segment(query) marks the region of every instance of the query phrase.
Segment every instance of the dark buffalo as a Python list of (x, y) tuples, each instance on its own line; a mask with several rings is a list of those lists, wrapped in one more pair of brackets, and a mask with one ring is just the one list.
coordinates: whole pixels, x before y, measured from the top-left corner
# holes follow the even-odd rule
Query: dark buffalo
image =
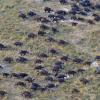
[(6, 46), (4, 44), (0, 43), (0, 50), (2, 50), (6, 48)]
[(33, 97), (33, 94), (32, 93), (28, 91), (24, 91), (22, 94), (22, 96), (29, 99)]
[(40, 53), (42, 54), (39, 54), (39, 57), (43, 58), (47, 58), (48, 56), (48, 55), (44, 53)]
[(63, 16), (67, 15), (67, 12), (63, 10), (59, 10), (55, 12), (57, 14)]
[(55, 49), (50, 49), (49, 53), (50, 52), (52, 54), (58, 54), (57, 50)]
[(46, 41), (51, 42), (56, 42), (56, 40), (52, 37), (48, 37), (46, 40)]
[(31, 83), (36, 79), (34, 79), (31, 77), (27, 77), (26, 76), (25, 81)]
[(42, 31), (38, 31), (38, 35), (43, 36), (47, 34), (46, 32)]
[(19, 15), (19, 17), (23, 19), (23, 20), (27, 19), (27, 17), (24, 13), (20, 12)]
[(26, 87), (26, 84), (24, 82), (20, 81), (18, 82), (16, 82), (15, 85), (16, 86)]
[(50, 13), (54, 11), (51, 9), (52, 8), (47, 7), (44, 8), (45, 13)]
[(12, 57), (5, 57), (3, 60), (4, 62), (11, 63), (14, 61)]
[(73, 62), (81, 64), (82, 62), (83, 64), (83, 60), (80, 58), (77, 58), (73, 59)]
[(32, 11), (31, 11), (30, 11), (26, 14), (31, 17), (38, 15), (34, 12)]
[(0, 91), (0, 97), (2, 97), (6, 96), (7, 92), (5, 91)]
[(41, 26), (40, 24), (40, 29), (47, 30), (49, 29), (49, 26), (42, 24)]
[(28, 35), (28, 38), (35, 38), (36, 36), (36, 34), (32, 33), (28, 33), (27, 37)]
[(35, 90), (40, 90), (41, 88), (41, 86), (37, 83), (32, 83), (31, 88), (32, 90), (37, 91)]
[(27, 58), (22, 57), (18, 57), (16, 60), (17, 63), (25, 63), (29, 61)]
[(42, 70), (44, 67), (45, 66), (39, 65), (34, 68), (37, 70)]
[(22, 50), (18, 53), (22, 56), (24, 56), (28, 54), (30, 53), (26, 50)]
[(73, 75), (73, 76), (77, 74), (77, 72), (73, 70), (70, 70), (66, 73), (69, 75)]
[(16, 46), (23, 46), (23, 43), (18, 41), (13, 44)]
[(69, 1), (67, 0), (59, 0), (60, 3), (64, 5), (65, 4)]
[(100, 56), (96, 56), (95, 58), (96, 60), (100, 60)]
[(89, 80), (85, 78), (81, 78), (80, 81), (81, 82), (86, 85), (87, 84), (91, 83), (90, 82)]
[(43, 63), (43, 60), (39, 59), (36, 59), (35, 62), (37, 64)]

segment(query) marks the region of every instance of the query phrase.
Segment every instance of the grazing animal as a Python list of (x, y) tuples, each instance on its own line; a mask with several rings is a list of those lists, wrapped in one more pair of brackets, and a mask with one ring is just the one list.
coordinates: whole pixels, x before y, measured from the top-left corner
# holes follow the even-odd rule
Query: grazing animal
[(46, 87), (42, 87), (40, 88), (41, 92), (43, 92), (47, 90), (47, 88)]
[(24, 73), (12, 73), (11, 76), (19, 79), (24, 78), (28, 76), (28, 74)]
[(22, 57), (18, 57), (16, 60), (17, 63), (25, 63), (29, 60), (26, 58)]
[(61, 61), (57, 61), (56, 60), (55, 65), (61, 65), (61, 67), (64, 63)]
[(23, 97), (28, 98), (28, 99), (33, 97), (33, 94), (32, 93), (28, 91), (24, 91), (22, 94)]
[(91, 9), (89, 8), (84, 8), (84, 10), (85, 12), (90, 13), (91, 11)]
[(58, 87), (56, 85), (52, 83), (48, 83), (46, 87), (47, 88), (53, 88)]
[(38, 15), (34, 12), (32, 11), (31, 11), (30, 11), (26, 14), (31, 17)]
[(54, 64), (56, 65), (54, 65), (52, 70), (55, 72), (57, 72), (61, 70), (62, 68), (63, 70), (63, 63), (59, 61)]
[(59, 40), (58, 43), (61, 45), (65, 45), (69, 44), (69, 43), (63, 40)]
[(54, 23), (58, 23), (59, 19), (60, 18), (54, 17), (56, 18), (53, 18), (52, 22)]
[(57, 66), (53, 66), (53, 70), (52, 68), (53, 72), (57, 72), (61, 70), (61, 67), (56, 65)]
[(18, 41), (13, 44), (16, 46), (21, 46), (19, 47), (23, 46), (23, 43)]
[(5, 91), (0, 91), (0, 97), (2, 97), (6, 96), (7, 92)]
[(76, 88), (75, 87), (72, 91), (72, 93), (80, 93), (80, 91)]
[(44, 8), (45, 13), (50, 13), (54, 11), (51, 9), (52, 8), (47, 7)]
[(36, 79), (34, 79), (30, 77), (26, 77), (25, 80), (26, 81), (30, 83), (31, 83)]
[(3, 60), (4, 62), (11, 63), (14, 61), (12, 57), (5, 57)]
[(58, 78), (58, 82), (61, 83), (65, 82), (65, 79), (63, 78)]
[(59, 32), (57, 28), (53, 27), (51, 29), (53, 33), (55, 33)]
[(40, 24), (40, 29), (47, 30), (49, 29), (49, 26), (42, 24), (41, 26)]
[(42, 70), (44, 67), (41, 65), (39, 65), (34, 68), (37, 70)]
[(74, 60), (73, 58), (73, 62), (81, 64), (82, 62), (83, 64), (83, 60), (79, 58), (75, 58)]
[(71, 9), (69, 13), (75, 16), (78, 12), (79, 14), (80, 9), (78, 5), (74, 4), (73, 4)]
[(60, 83), (65, 82), (65, 81), (67, 78), (67, 76), (63, 74), (61, 74), (57, 76), (57, 78)]
[(85, 65), (89, 65), (90, 66), (92, 62), (90, 61), (85, 61), (84, 63)]
[(18, 78), (19, 78), (19, 75), (16, 73), (11, 73), (11, 77)]
[(23, 20), (27, 19), (27, 17), (24, 13), (20, 12), (19, 15), (19, 17), (23, 19)]
[(100, 3), (98, 4), (96, 4), (95, 7), (96, 9), (100, 10)]
[(58, 54), (57, 50), (54, 49), (50, 49), (50, 53), (53, 54)]
[(5, 72), (4, 74), (3, 72), (3, 76), (6, 78), (10, 76), (10, 74)]
[(87, 70), (83, 69), (78, 69), (77, 72), (79, 73), (83, 73)]
[(64, 63), (60, 61), (55, 62), (55, 65), (53, 67), (53, 71), (56, 72), (61, 71), (59, 70), (63, 69), (64, 66), (63, 65)]
[(91, 7), (92, 4), (91, 4), (90, 0), (80, 0), (79, 4), (80, 2), (80, 6), (81, 5), (84, 7)]
[(47, 34), (47, 33), (42, 31), (38, 31), (38, 35), (43, 36)]
[(92, 16), (94, 17), (99, 16), (97, 13), (93, 13)]
[(72, 22), (72, 26), (75, 26), (79, 24), (76, 22)]
[(35, 38), (36, 36), (37, 35), (33, 33), (29, 33), (28, 36), (28, 38)]
[(48, 17), (49, 18), (52, 20), (57, 17), (55, 16), (57, 15), (51, 14), (49, 14)]
[(38, 62), (38, 64), (43, 63), (43, 60), (39, 59), (36, 59), (35, 61), (36, 65)]
[(78, 21), (83, 21), (81, 22), (85, 21), (85, 19), (80, 17), (77, 18)]
[(95, 16), (94, 20), (98, 22), (99, 20), (100, 22), (100, 16), (98, 15), (99, 16)]
[(56, 40), (52, 37), (48, 37), (46, 40), (49, 42), (56, 42)]
[(66, 78), (67, 76), (63, 74), (60, 74), (56, 77), (59, 78)]
[(68, 61), (69, 57), (68, 59), (68, 56), (62, 56), (60, 59), (63, 61)]
[(59, 0), (60, 3), (64, 5), (65, 4), (66, 4), (68, 0)]
[(47, 58), (49, 56), (47, 54), (43, 53), (42, 53), (38, 56), (42, 58)]
[(77, 72), (73, 70), (70, 70), (66, 73), (69, 75), (73, 75), (73, 76), (77, 74)]
[(28, 76), (28, 74), (23, 72), (19, 73), (18, 72), (18, 76), (21, 78), (24, 78)]
[(22, 56), (24, 56), (28, 54), (30, 53), (26, 50), (22, 50), (18, 53)]
[(81, 78), (80, 81), (81, 82), (86, 85), (87, 84), (91, 82), (89, 80), (85, 78)]
[(68, 13), (67, 12), (63, 10), (59, 10), (55, 12), (55, 13), (59, 15), (64, 16)]
[(4, 68), (2, 67), (4, 66), (0, 65), (0, 70)]
[(86, 21), (90, 24), (96, 24), (92, 21), (94, 20), (88, 20)]
[(50, 81), (54, 81), (54, 78), (51, 76), (47, 76), (46, 75), (45, 80)]
[(46, 24), (52, 21), (48, 20), (50, 19), (44, 18), (40, 21), (43, 23), (47, 23)]
[(100, 60), (100, 56), (96, 56), (95, 58), (96, 60)]
[(38, 72), (42, 75), (49, 75), (51, 74), (47, 71), (49, 70), (47, 70), (43, 68), (44, 69), (42, 69)]
[(60, 20), (64, 21), (65, 19), (64, 15), (63, 15), (60, 14), (55, 17), (59, 20)]
[(1, 43), (0, 44), (0, 50), (2, 50), (6, 48), (6, 46)]
[(40, 90), (41, 86), (37, 83), (32, 83), (31, 88), (33, 90)]
[(100, 74), (100, 67), (97, 67), (95, 73), (96, 74)]
[(84, 11), (80, 11), (79, 14), (85, 16), (89, 15), (88, 14), (88, 13)]
[(18, 81), (20, 82), (15, 83), (15, 87), (16, 86), (26, 87), (26, 84), (24, 82)]
[(71, 16), (72, 21), (73, 20), (77, 20), (77, 19), (76, 15), (72, 15), (74, 16)]

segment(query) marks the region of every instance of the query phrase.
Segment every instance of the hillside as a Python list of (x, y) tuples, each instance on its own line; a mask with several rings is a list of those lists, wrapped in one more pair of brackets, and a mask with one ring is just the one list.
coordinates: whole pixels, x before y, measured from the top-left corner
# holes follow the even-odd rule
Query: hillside
[(100, 0), (42, 0), (0, 0), (0, 100), (99, 100), (100, 96)]

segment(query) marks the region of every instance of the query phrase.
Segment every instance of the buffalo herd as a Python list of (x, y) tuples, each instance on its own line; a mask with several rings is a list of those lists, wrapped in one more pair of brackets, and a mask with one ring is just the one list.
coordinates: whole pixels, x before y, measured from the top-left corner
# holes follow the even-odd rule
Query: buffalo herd
[[(67, 70), (65, 70), (65, 63), (70, 62), (77, 65), (82, 65), (86, 66), (86, 65), (90, 66), (92, 62), (93, 61), (86, 61), (83, 59), (79, 57), (74, 57), (65, 54), (56, 59), (56, 61), (50, 65), (50, 69), (43, 64), (47, 58), (48, 60), (49, 56), (51, 56), (55, 57), (59, 55), (60, 55), (60, 51), (56, 48), (50, 47), (46, 52), (42, 52), (38, 54), (36, 58), (33, 62), (34, 64), (35, 62), (35, 66), (33, 66), (31, 70), (34, 74), (34, 70), (37, 74), (37, 76), (44, 76), (44, 80), (45, 85), (44, 85), (40, 82), (36, 81), (36, 78), (33, 78), (33, 76), (31, 76), (26, 72), (10, 72), (12, 73), (3, 72), (2, 75), (5, 78), (12, 78), (20, 80), (16, 82), (15, 83), (15, 87), (25, 87), (33, 92), (27, 90), (22, 92), (22, 94), (21, 95), (26, 98), (32, 98), (34, 97), (33, 93), (34, 92), (36, 91), (42, 91), (40, 92), (52, 90), (58, 88), (61, 83), (65, 83), (66, 82), (72, 78), (81, 75), (79, 74), (83, 74), (87, 71), (85, 70), (87, 69), (81, 68), (74, 69), (70, 68)], [(100, 21), (100, 17), (99, 15), (94, 13), (95, 10), (100, 10), (100, 5), (98, 4), (95, 5), (88, 0), (71, 0), (74, 2), (71, 7), (71, 11), (67, 12), (63, 10), (59, 10), (55, 11), (55, 9), (48, 7), (44, 7), (44, 13), (47, 14), (47, 17), (40, 16), (37, 12), (31, 10), (26, 14), (23, 12), (19, 12), (19, 17), (23, 19), (23, 21), (27, 20), (30, 18), (38, 22), (41, 22), (39, 31), (36, 33), (32, 32), (27, 34), (27, 38), (32, 40), (37, 37), (39, 36), (41, 37), (45, 37), (45, 41), (47, 43), (56, 43), (61, 46), (64, 47), (70, 45), (70, 43), (69, 42), (62, 39), (56, 39), (52, 36), (47, 36), (46, 38), (45, 35), (50, 34), (46, 31), (48, 30), (52, 30), (53, 33), (59, 33), (59, 29), (55, 26), (52, 26), (49, 24), (57, 22), (55, 23), (57, 23), (61, 21), (61, 20), (66, 21), (66, 16), (69, 16), (70, 14), (70, 19), (76, 21), (86, 22), (92, 25), (96, 22)], [(19, 47), (20, 49), (18, 52), (18, 56), (17, 58), (11, 57), (10, 56), (4, 57), (3, 62), (10, 65), (16, 63), (26, 64), (32, 60), (27, 57), (27, 56), (32, 54), (31, 53), (29, 50), (22, 49), (23, 45), (24, 47), (24, 42), (20, 41), (17, 41), (12, 44), (18, 49)], [(83, 85), (87, 85), (91, 83), (91, 80), (88, 79), (84, 77), (85, 78), (80, 78), (79, 80)], [(94, 18), (93, 20), (89, 19), (88, 20), (78, 16), (76, 15), (88, 16), (89, 13), (91, 13)], [(0, 51), (6, 51), (7, 45), (0, 43)], [(59, 3), (62, 5), (67, 5), (68, 2), (69, 4), (69, 0), (59, 0)], [(7, 95), (8, 93), (5, 91), (0, 91), (0, 97), (3, 97)], [(75, 87), (72, 91), (72, 93), (79, 93), (80, 91), (76, 88)], [(72, 26), (76, 26), (79, 24), (76, 22), (71, 22)], [(100, 61), (100, 56), (97, 56), (93, 59)], [(98, 70), (97, 68), (96, 74), (100, 74), (100, 69)], [(0, 70), (4, 67), (0, 66)], [(23, 67), (25, 66), (20, 66)]]

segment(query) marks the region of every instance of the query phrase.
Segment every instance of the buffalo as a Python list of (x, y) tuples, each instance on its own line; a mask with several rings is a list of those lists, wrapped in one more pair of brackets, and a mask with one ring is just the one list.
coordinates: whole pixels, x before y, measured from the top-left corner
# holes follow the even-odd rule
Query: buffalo
[(52, 8), (47, 7), (44, 8), (45, 13), (50, 13), (54, 11), (51, 9)]
[(33, 94), (32, 93), (28, 91), (24, 91), (22, 94), (22, 96), (28, 99), (29, 99), (33, 97)]

